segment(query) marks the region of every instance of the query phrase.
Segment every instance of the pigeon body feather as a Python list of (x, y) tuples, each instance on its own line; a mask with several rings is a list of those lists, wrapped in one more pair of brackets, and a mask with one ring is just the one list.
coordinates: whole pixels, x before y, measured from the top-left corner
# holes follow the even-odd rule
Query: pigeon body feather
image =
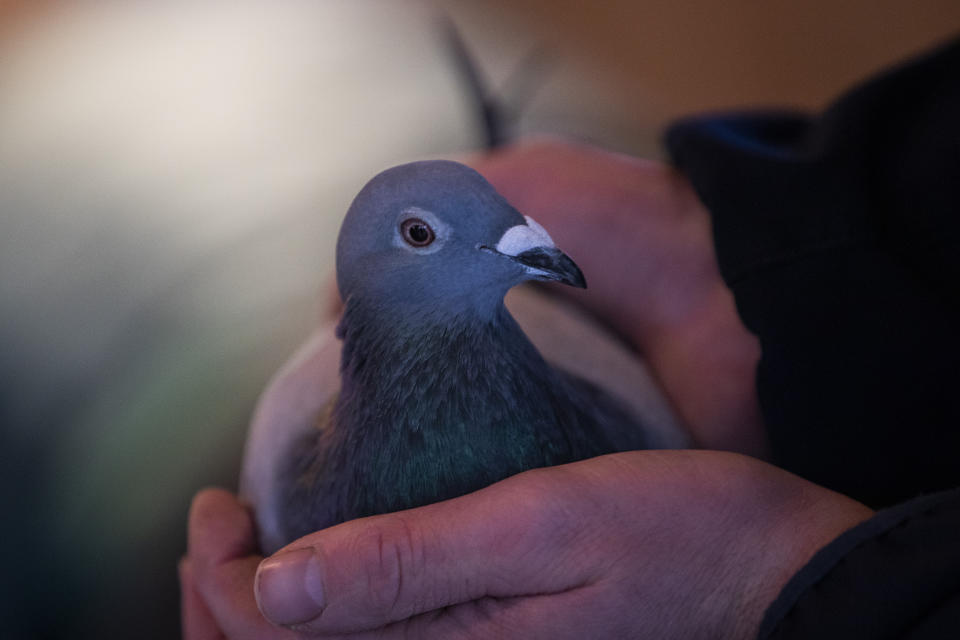
[(644, 448), (643, 431), (619, 402), (594, 387), (547, 364), (504, 307), (492, 320), (482, 322), (469, 317), (448, 318), (444, 325), (387, 322), (378, 314), (349, 308), (340, 325), (343, 345), (340, 394), (326, 424), (293, 444), (287, 458), (291, 461), (280, 487), (286, 497), (280, 520), (288, 525), (283, 537), (290, 539), (349, 519), (414, 507), (462, 495), (527, 469), (566, 463), (618, 450), (603, 427), (633, 436), (629, 448)]

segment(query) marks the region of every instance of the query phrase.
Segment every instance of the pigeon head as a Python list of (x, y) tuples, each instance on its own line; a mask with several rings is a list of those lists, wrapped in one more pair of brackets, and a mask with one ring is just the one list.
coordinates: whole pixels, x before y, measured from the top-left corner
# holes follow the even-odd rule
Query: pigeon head
[(342, 224), (337, 246), (337, 283), (344, 301), (361, 300), (374, 304), (451, 308), (495, 309), (510, 288), (526, 280), (559, 281), (576, 287), (586, 287), (583, 275), (572, 260), (555, 247), (548, 233), (537, 222), (517, 212), (477, 171), (459, 163), (447, 161), (421, 161), (394, 167), (375, 176), (356, 196)]

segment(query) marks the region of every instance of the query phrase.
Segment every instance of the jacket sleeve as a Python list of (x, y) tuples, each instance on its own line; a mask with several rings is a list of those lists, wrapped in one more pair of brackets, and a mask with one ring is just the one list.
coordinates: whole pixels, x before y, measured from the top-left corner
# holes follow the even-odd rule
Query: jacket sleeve
[[(818, 115), (789, 112), (742, 113), (691, 118), (676, 123), (666, 132), (669, 154), (711, 212), (715, 244), (722, 275), (733, 291), (740, 317), (762, 344), (756, 385), (776, 465), (884, 511), (827, 546), (788, 585), (765, 617), (762, 638), (954, 637), (960, 613), (960, 481), (960, 137), (960, 41), (955, 41), (924, 57), (891, 70), (855, 88)], [(947, 625), (954, 633), (936, 636)]]
[(960, 213), (960, 44), (959, 40), (932, 55), (892, 71), (852, 90), (819, 116), (771, 113), (692, 118), (673, 125), (667, 134), (668, 150), (711, 213), (720, 271), (733, 291), (741, 319), (760, 339), (763, 354), (757, 372), (758, 393), (776, 465), (880, 509), (920, 494), (960, 485), (960, 467), (954, 458), (960, 449)]
[(787, 585), (766, 612), (759, 635), (763, 640), (879, 638), (937, 639), (955, 637), (960, 633), (960, 489), (919, 498), (880, 512), (875, 517), (848, 531), (819, 552)]

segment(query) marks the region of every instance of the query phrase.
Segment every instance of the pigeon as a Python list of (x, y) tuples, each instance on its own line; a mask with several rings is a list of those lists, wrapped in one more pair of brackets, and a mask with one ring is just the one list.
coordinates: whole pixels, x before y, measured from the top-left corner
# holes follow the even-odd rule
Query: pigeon
[[(357, 194), (341, 226), (336, 253), (337, 284), (344, 306), (333, 340), (319, 335), (311, 360), (292, 363), (266, 395), (256, 413), (275, 416), (269, 421), (255, 419), (245, 454), (240, 493), (253, 505), (263, 552), (270, 553), (308, 533), (352, 519), (411, 508), (460, 496), (529, 469), (557, 465), (619, 451), (687, 446), (688, 439), (648, 377), (638, 390), (654, 400), (639, 408), (629, 401), (630, 385), (614, 393), (575, 369), (585, 360), (600, 358), (599, 368), (616, 372), (618, 361), (609, 336), (596, 338), (563, 366), (547, 360), (504, 304), (508, 291), (525, 282), (545, 281), (586, 288), (585, 277), (572, 259), (556, 247), (548, 232), (533, 219), (518, 212), (475, 170), (453, 161), (433, 160), (400, 165), (379, 173)], [(296, 389), (298, 377), (325, 389), (309, 411), (277, 405), (301, 402), (310, 389)], [(569, 315), (535, 302), (541, 328), (570, 321)], [(601, 332), (594, 328), (580, 332), (574, 327), (560, 344), (579, 342)], [(339, 380), (329, 366), (339, 350)]]

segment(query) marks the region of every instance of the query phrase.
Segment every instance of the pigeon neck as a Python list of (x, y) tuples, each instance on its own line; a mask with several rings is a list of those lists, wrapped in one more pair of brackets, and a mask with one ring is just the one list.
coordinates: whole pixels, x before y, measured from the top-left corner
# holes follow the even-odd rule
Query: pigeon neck
[(507, 325), (507, 331), (515, 327), (518, 333), (522, 334), (505, 308), (503, 299), (506, 292), (473, 291), (459, 296), (444, 296), (442, 300), (413, 301), (386, 296), (377, 297), (388, 301), (382, 304), (373, 304), (360, 297), (349, 297), (345, 303), (344, 314), (338, 329), (338, 336), (346, 342), (381, 338), (390, 341), (421, 340), (425, 335), (438, 332), (446, 334), (453, 330), (468, 331), (490, 325), (498, 326)]
[[(501, 377), (515, 375), (530, 380), (543, 379), (549, 375), (549, 367), (500, 301), (493, 313), (481, 315), (471, 310), (445, 311), (442, 315), (432, 310), (392, 310), (388, 313), (349, 301), (337, 332), (343, 343), (341, 360), (342, 400), (357, 400), (362, 396), (369, 396), (363, 401), (379, 405), (387, 401), (420, 404), (416, 399), (419, 392), (432, 394), (423, 406), (430, 405), (435, 397), (454, 397), (485, 376)], [(403, 390), (404, 399), (380, 393), (384, 389)], [(384, 411), (401, 410), (400, 406), (391, 408), (381, 407)]]

